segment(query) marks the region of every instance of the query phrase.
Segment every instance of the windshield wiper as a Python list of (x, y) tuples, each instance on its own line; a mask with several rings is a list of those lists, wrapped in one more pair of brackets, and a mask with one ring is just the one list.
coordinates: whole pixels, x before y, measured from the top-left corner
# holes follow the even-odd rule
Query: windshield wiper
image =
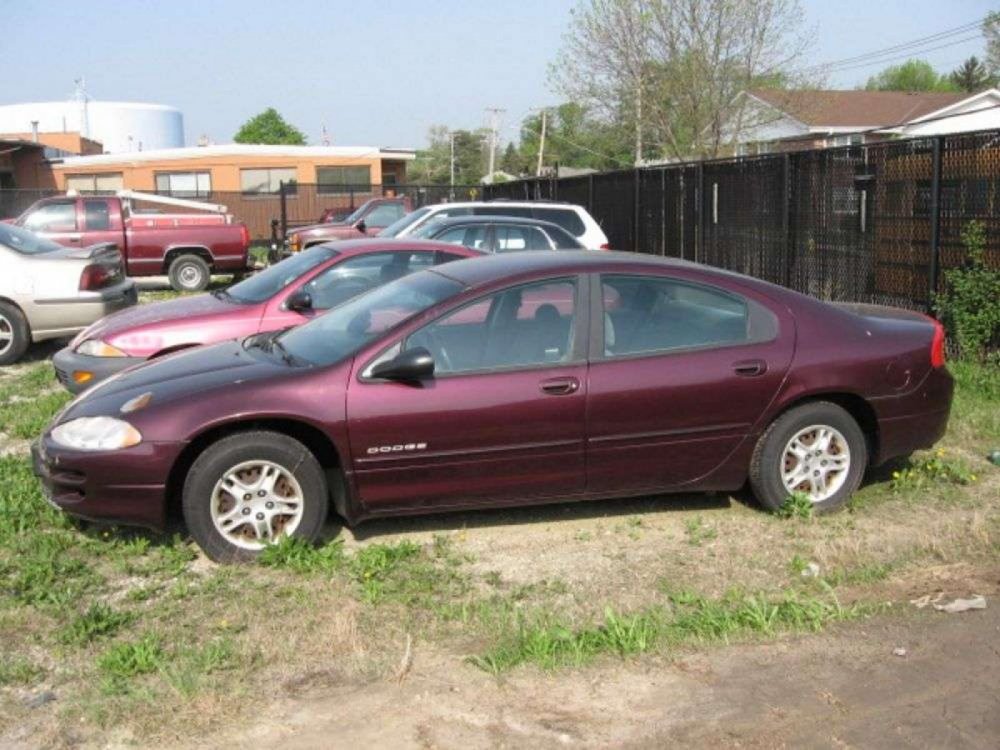
[(299, 361), (294, 355), (290, 353), (283, 343), (280, 341), (280, 337), (276, 336), (269, 339), (270, 345), (268, 350), (277, 349), (284, 362), (290, 366), (295, 366)]
[(221, 289), (217, 289), (210, 292), (212, 296), (218, 299), (232, 298), (232, 296), (226, 287)]

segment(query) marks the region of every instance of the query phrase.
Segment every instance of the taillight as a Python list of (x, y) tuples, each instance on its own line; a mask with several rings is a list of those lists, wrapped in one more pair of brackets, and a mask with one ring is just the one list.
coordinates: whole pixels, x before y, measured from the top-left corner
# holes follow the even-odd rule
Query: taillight
[(612, 248), (611, 247), (610, 243), (604, 243), (599, 246), (599, 249), (604, 250), (609, 250)]
[(241, 235), (242, 243), (245, 247), (249, 247), (251, 240), (248, 228), (244, 223), (241, 227)]
[(79, 286), (79, 291), (89, 291), (99, 289), (107, 285), (112, 280), (113, 276), (105, 266), (97, 264), (92, 264), (85, 267), (82, 272), (80, 279)]
[(946, 361), (945, 348), (945, 330), (942, 324), (938, 321), (932, 319), (934, 330), (930, 354), (931, 364), (933, 368), (939, 368), (944, 366)]

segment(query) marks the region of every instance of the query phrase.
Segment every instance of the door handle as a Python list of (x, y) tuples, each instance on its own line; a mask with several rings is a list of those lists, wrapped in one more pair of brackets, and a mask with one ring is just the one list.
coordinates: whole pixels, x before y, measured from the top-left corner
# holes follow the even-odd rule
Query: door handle
[(72, 242), (77, 243), (81, 241), (81, 236), (79, 235), (70, 235), (67, 237), (68, 241)]
[(578, 379), (573, 377), (567, 377), (563, 378), (558, 378), (542, 381), (540, 384), (541, 391), (549, 395), (568, 395), (576, 392), (579, 388), (580, 383)]
[(767, 370), (767, 365), (766, 361), (759, 359), (752, 359), (740, 361), (733, 363), (733, 369), (737, 375), (745, 377), (753, 377), (763, 375)]

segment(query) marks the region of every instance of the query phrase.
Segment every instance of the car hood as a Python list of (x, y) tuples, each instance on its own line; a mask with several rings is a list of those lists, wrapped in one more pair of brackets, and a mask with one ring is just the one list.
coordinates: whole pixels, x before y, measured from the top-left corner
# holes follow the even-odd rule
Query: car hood
[(315, 234), (328, 235), (332, 236), (341, 234), (348, 235), (354, 235), (359, 234), (358, 230), (351, 224), (340, 222), (333, 222), (331, 223), (323, 223), (298, 227), (291, 232), (294, 234)]
[(259, 318), (260, 313), (256, 305), (245, 305), (219, 298), (209, 294), (202, 294), (127, 308), (104, 318), (86, 329), (74, 339), (73, 346), (84, 340), (95, 338), (108, 341), (124, 334), (136, 333), (138, 329), (159, 327), (166, 323), (181, 323), (188, 327), (197, 326), (210, 320), (227, 317), (238, 318)]
[(186, 350), (127, 369), (90, 389), (72, 402), (56, 421), (61, 422), (82, 416), (118, 414), (122, 404), (134, 397), (149, 392), (152, 396), (152, 403), (158, 406), (188, 398), (200, 397), (216, 389), (232, 389), (239, 385), (302, 369), (291, 367), (279, 358), (257, 349), (246, 350), (243, 339)]

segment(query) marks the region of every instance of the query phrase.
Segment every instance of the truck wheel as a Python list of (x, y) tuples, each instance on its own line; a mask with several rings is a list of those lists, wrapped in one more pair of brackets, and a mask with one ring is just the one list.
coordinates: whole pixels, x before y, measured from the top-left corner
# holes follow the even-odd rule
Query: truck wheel
[(30, 344), (30, 334), (27, 322), (22, 313), (16, 306), (0, 301), (0, 366), (12, 364), (21, 358)]
[(182, 255), (173, 260), (169, 267), (168, 273), (170, 284), (174, 290), (182, 292), (196, 292), (204, 290), (209, 284), (211, 275), (209, 266), (202, 258), (196, 255)]

